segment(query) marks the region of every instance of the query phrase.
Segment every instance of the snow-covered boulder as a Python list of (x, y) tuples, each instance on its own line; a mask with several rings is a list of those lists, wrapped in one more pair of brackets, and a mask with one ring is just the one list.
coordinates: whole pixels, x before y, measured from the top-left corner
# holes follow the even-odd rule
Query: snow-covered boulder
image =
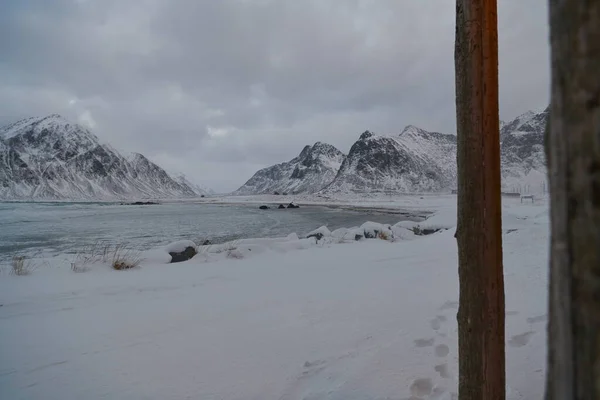
[(309, 238), (314, 237), (318, 241), (325, 237), (330, 237), (331, 233), (329, 229), (325, 226), (322, 226), (310, 232), (306, 235), (306, 238)]
[(183, 240), (171, 243), (164, 248), (171, 257), (171, 263), (174, 263), (186, 261), (194, 257), (198, 253), (196, 244), (194, 242), (187, 240)]
[(415, 233), (425, 234), (429, 234), (437, 232), (437, 231), (450, 229), (455, 227), (457, 220), (456, 209), (451, 209), (447, 210), (442, 210), (438, 212), (424, 221), (419, 223), (417, 229), (415, 229)]
[(414, 238), (415, 236), (414, 232), (410, 229), (405, 228), (395, 225), (393, 226), (392, 227), (393, 237), (394, 241), (405, 240), (409, 240)]
[(387, 240), (391, 240), (393, 237), (393, 233), (390, 225), (373, 222), (369, 221), (364, 223), (361, 227), (364, 233), (364, 237), (368, 239), (379, 238)]
[(364, 229), (363, 229), (359, 227), (352, 227), (354, 228), (347, 229), (347, 230), (343, 238), (344, 241), (357, 241), (361, 240), (365, 238)]
[(296, 233), (293, 233), (289, 234), (286, 238), (286, 240), (290, 241), (299, 240), (299, 238), (297, 234)]
[(394, 225), (394, 227), (403, 228), (407, 229), (412, 230), (419, 225), (419, 223), (415, 221), (401, 221)]
[(344, 239), (344, 238), (348, 232), (348, 229), (346, 228), (340, 228), (331, 232), (331, 236), (334, 238), (339, 239)]
[(173, 252), (180, 252), (184, 251), (187, 247), (191, 247), (196, 248), (196, 244), (192, 241), (188, 240), (181, 240), (179, 241), (173, 242), (169, 244), (165, 247), (166, 252), (170, 253)]

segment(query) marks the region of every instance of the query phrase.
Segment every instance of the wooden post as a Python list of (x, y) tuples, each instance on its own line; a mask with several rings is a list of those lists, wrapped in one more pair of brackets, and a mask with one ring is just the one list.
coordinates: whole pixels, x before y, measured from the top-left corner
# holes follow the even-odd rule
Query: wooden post
[(497, 0), (457, 0), (455, 58), (457, 128), (458, 144), (458, 220), (456, 236), (458, 241), (460, 294), (458, 318), (459, 332), (459, 398), (465, 400), (499, 400), (505, 398), (505, 332), (504, 285), (502, 261), (500, 147), (499, 134), (497, 14)]
[(546, 394), (547, 400), (578, 399), (600, 399), (600, 0), (549, 0), (550, 18), (551, 68), (552, 72), (550, 118), (546, 140), (546, 151), (549, 168), (551, 235), (548, 344), (548, 360)]

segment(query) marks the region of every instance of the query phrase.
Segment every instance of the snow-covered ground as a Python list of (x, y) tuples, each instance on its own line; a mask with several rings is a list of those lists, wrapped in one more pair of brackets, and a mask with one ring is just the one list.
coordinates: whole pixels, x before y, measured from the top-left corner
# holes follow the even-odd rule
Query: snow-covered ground
[[(167, 264), (164, 249), (150, 252), (140, 268), (116, 272), (103, 265), (94, 266), (86, 273), (71, 273), (69, 266), (51, 268), (22, 277), (4, 276), (0, 281), (0, 398), (13, 399), (312, 399), (351, 400), (452, 399), (457, 387), (457, 333), (456, 316), (458, 296), (457, 255), (454, 228), (427, 236), (404, 235), (394, 242), (375, 239), (340, 243), (334, 240), (299, 239), (293, 235), (277, 240), (248, 240), (219, 252), (207, 248), (187, 263)], [(545, 362), (548, 231), (547, 203), (542, 199), (531, 205), (512, 199), (504, 201), (503, 229), (507, 319), (506, 323), (508, 399), (534, 399), (543, 397)], [(393, 201), (375, 198), (351, 206), (401, 207), (437, 212), (421, 226), (448, 227), (455, 225), (455, 196), (415, 196)]]

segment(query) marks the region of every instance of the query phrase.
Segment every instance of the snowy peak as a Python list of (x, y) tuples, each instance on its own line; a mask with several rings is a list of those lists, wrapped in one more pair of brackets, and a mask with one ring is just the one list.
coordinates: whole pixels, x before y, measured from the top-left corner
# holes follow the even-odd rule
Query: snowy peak
[(323, 191), (328, 192), (370, 192), (376, 190), (390, 190), (402, 192), (423, 191), (437, 191), (451, 186), (456, 174), (455, 160), (456, 139), (451, 136), (428, 131), (409, 125), (397, 137), (385, 136), (378, 136), (369, 131), (364, 132), (352, 146), (334, 181)]
[(368, 130), (367, 130), (360, 135), (359, 140), (365, 140), (370, 138), (374, 136), (373, 133)]
[(409, 143), (413, 143), (418, 146), (428, 141), (444, 143), (452, 145), (456, 145), (456, 136), (451, 134), (446, 134), (437, 132), (427, 131), (413, 125), (407, 125), (399, 135), (399, 140), (409, 146)]
[(35, 154), (47, 158), (56, 158), (65, 161), (75, 156), (83, 151), (87, 151), (100, 145), (98, 138), (87, 129), (77, 124), (73, 124), (56, 113), (49, 116), (24, 119), (0, 129), (0, 140), (15, 150), (27, 154)]
[(536, 134), (543, 134), (548, 120), (549, 108), (548, 106), (544, 111), (537, 113), (529, 111), (519, 116), (512, 121), (503, 125), (501, 129), (501, 136), (508, 134), (512, 134), (512, 135), (533, 133)]
[(413, 125), (407, 125), (402, 131), (399, 136), (400, 136), (409, 134), (418, 135), (423, 133), (427, 131)]
[(23, 119), (0, 129), (0, 139), (5, 140), (9, 140), (21, 136), (26, 136), (38, 139), (53, 135), (54, 138), (61, 137), (70, 140), (77, 140), (86, 139), (98, 144), (98, 138), (87, 129), (78, 124), (74, 124), (56, 113), (45, 117), (35, 117)]
[(98, 138), (87, 129), (56, 114), (45, 117), (27, 118), (0, 129), (0, 199), (21, 200), (107, 200), (137, 198), (167, 198), (196, 196), (195, 189), (176, 181), (161, 168), (137, 152), (127, 159), (109, 145), (100, 144)]
[(328, 185), (335, 177), (345, 157), (343, 153), (333, 146), (322, 142), (318, 142), (313, 145), (306, 145), (298, 156), (288, 162), (261, 169), (234, 193), (239, 194), (297, 193), (313, 193)]

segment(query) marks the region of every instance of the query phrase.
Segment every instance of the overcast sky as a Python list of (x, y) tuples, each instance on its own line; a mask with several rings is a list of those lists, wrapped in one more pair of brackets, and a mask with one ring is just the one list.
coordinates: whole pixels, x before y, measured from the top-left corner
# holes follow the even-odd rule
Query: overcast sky
[[(320, 141), (331, 143), (346, 153), (362, 131), (369, 129), (381, 134), (399, 133), (408, 124), (448, 133), (455, 133), (454, 64), (455, 0), (0, 0), (0, 125), (25, 117), (57, 113), (91, 127), (98, 136), (120, 150), (141, 152), (168, 170), (186, 173), (191, 179), (220, 191), (234, 190), (261, 167), (288, 160), (298, 154), (304, 145)], [(509, 120), (528, 110), (545, 108), (549, 101), (549, 56), (546, 0), (499, 0), (500, 93), (500, 118)]]

